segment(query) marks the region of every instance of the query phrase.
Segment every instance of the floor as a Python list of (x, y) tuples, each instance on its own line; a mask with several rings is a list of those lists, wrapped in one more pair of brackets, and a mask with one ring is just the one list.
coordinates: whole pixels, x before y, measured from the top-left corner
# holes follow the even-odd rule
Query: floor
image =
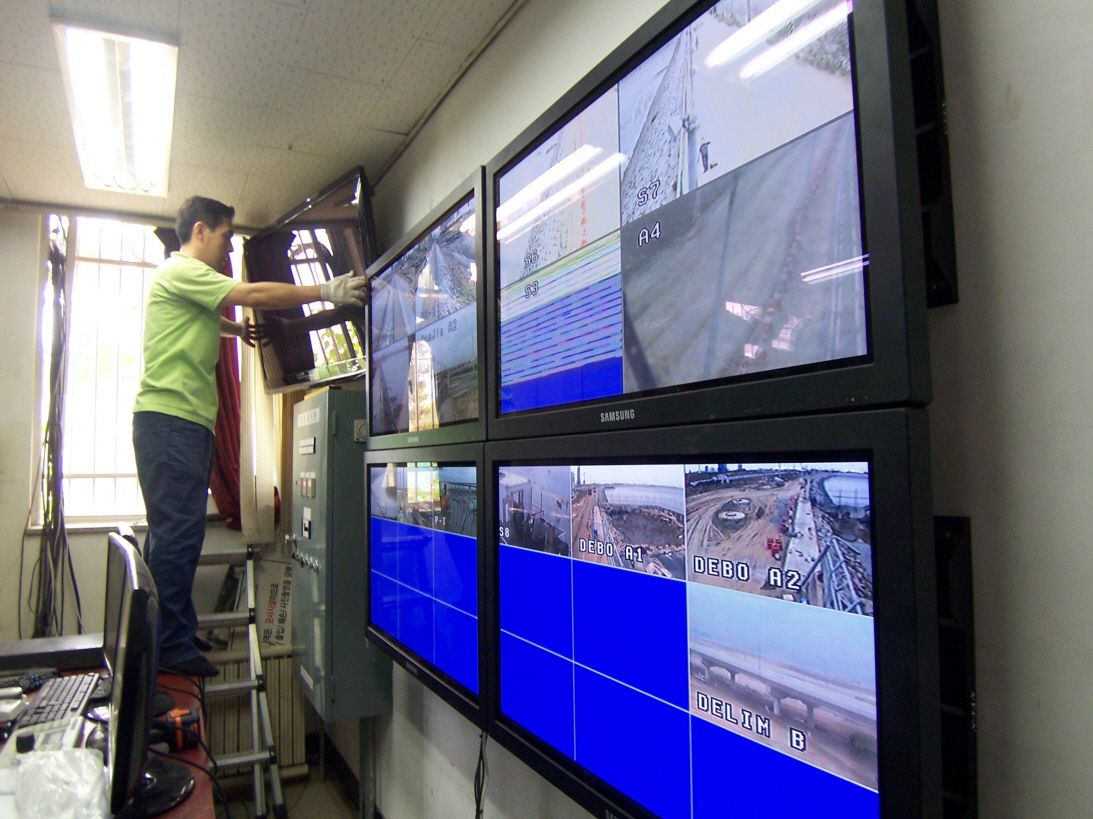
[[(348, 800), (343, 786), (329, 775), (325, 781), (320, 781), (318, 766), (312, 765), (308, 779), (297, 779), (286, 784), (282, 790), (289, 819), (308, 819), (315, 816), (324, 819), (358, 819), (358, 806)], [(236, 801), (234, 797), (244, 797), (246, 792), (236, 788), (231, 794), (233, 799), (228, 805), (232, 819), (247, 819), (254, 816), (254, 804), (252, 799)], [(228, 816), (223, 806), (218, 806), (217, 816), (223, 819)], [(267, 803), (267, 816), (273, 817), (272, 805)]]

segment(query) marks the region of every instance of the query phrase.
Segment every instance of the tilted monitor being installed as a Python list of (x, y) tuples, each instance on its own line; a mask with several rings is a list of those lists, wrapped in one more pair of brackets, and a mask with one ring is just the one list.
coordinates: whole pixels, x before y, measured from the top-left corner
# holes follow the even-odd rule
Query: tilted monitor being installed
[[(370, 203), (371, 189), (362, 169), (357, 167), (296, 207), (274, 225), (250, 238), (245, 245), (246, 277), (249, 282), (278, 282), (299, 285), (319, 285), (337, 276), (348, 274), (362, 276), (375, 255), (374, 227)], [(268, 392), (310, 388), (320, 384), (362, 377), (366, 371), (366, 336), (364, 307), (336, 306), (318, 301), (298, 307), (255, 311), (262, 330), (261, 360)]]

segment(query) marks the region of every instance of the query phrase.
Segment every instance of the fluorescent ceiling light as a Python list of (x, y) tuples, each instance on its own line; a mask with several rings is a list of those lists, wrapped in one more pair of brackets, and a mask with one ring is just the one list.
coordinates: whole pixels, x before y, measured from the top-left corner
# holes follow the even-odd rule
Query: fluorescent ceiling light
[(853, 9), (852, 0), (844, 0), (830, 10), (820, 15), (775, 44), (744, 65), (739, 74), (740, 79), (744, 80), (752, 78), (768, 71), (803, 49), (826, 33), (844, 22)]
[(713, 68), (724, 64), (739, 56), (762, 41), (768, 36), (816, 4), (819, 0), (779, 0), (740, 28), (710, 51), (703, 63), (708, 68)]
[(60, 22), (53, 24), (77, 150), (86, 187), (164, 197), (167, 191), (178, 51), (175, 45), (85, 28)]

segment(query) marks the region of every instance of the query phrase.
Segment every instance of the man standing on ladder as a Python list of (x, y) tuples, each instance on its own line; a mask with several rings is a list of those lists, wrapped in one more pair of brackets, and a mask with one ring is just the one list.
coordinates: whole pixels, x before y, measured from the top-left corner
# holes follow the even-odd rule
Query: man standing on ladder
[(222, 307), (239, 305), (261, 309), (284, 309), (322, 300), (340, 305), (363, 305), (365, 280), (346, 274), (317, 285), (301, 286), (276, 282), (242, 283), (217, 272), (227, 261), (233, 234), (234, 208), (212, 199), (196, 196), (185, 201), (178, 213), (175, 227), (181, 247), (158, 267), (146, 306), (143, 348), (144, 367), (133, 415), (133, 440), (139, 484), (146, 504), (148, 527), (144, 550), (159, 596), (159, 667), (184, 675), (210, 677), (219, 671), (199, 650), (212, 647), (197, 635), (197, 616), (190, 596), (204, 538), (218, 401), (215, 378), (220, 335), (235, 335), (253, 347), (255, 331), (247, 318), (241, 323), (221, 318)]

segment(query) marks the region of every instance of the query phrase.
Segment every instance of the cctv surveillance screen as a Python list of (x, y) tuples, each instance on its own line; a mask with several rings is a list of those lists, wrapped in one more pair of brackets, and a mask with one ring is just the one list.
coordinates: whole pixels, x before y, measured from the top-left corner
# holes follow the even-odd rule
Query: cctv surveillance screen
[(477, 533), (476, 528), (477, 502), (476, 466), (470, 465), (445, 465), (432, 462), (392, 463), (369, 466), (370, 592), (370, 623), (389, 637), (415, 661), (437, 671), (475, 695), (479, 690)]
[(865, 276), (868, 263), (861, 217), (849, 26), (850, 0), (723, 0), (705, 12), (499, 175), (496, 207), (499, 297), (500, 413), (508, 414), (624, 395), (650, 394), (790, 369), (841, 366), (869, 355)]
[(697, 462), (680, 460), (672, 463), (500, 464), (496, 478), (499, 508), (500, 706), (502, 716), (660, 817), (780, 816), (789, 804), (821, 806), (823, 815), (874, 816), (879, 814), (870, 469), (868, 462)]
[(471, 195), (374, 278), (371, 283), (372, 359), (371, 384), (371, 431), (373, 435), (422, 431), (478, 418), (477, 264), (475, 246), (475, 200)]

